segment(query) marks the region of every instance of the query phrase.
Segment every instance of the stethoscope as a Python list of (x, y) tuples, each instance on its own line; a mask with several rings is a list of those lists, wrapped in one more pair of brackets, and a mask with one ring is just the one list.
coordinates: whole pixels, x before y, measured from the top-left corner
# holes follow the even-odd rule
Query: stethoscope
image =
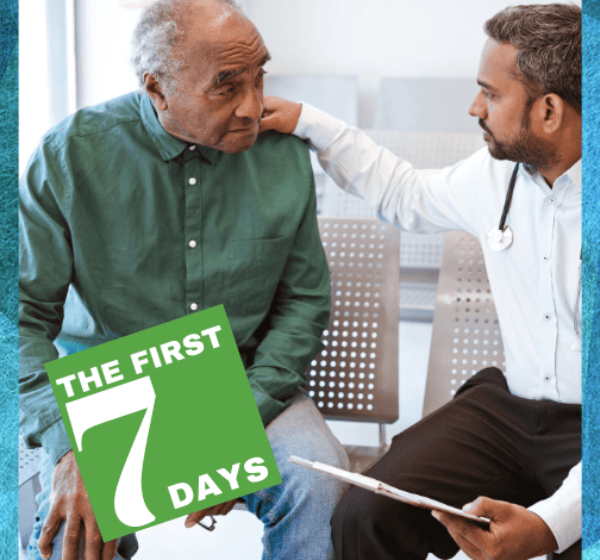
[(511, 228), (505, 224), (511, 204), (519, 166), (518, 162), (514, 168), (510, 181), (500, 222), (497, 228), (493, 228), (488, 234), (486, 239), (488, 247), (494, 251), (499, 252), (504, 250), (511, 246), (513, 242), (513, 233)]
[[(507, 216), (510, 209), (519, 166), (518, 162), (514, 168), (510, 181), (500, 222), (497, 228), (493, 228), (487, 235), (486, 241), (489, 248), (494, 251), (499, 252), (509, 248), (513, 242), (513, 233), (511, 228), (506, 225)], [(580, 305), (582, 286), (582, 260), (580, 255), (580, 263), (578, 271), (578, 289), (575, 302), (574, 321), (574, 329), (577, 341), (571, 348), (574, 351), (582, 351), (582, 321)]]

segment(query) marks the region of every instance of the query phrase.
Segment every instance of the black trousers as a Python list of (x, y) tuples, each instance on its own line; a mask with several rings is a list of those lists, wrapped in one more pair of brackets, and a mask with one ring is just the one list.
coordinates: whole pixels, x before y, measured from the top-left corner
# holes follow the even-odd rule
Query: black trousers
[[(479, 372), (463, 385), (452, 401), (394, 438), (390, 449), (366, 474), (404, 490), (426, 496), (459, 508), (480, 496), (511, 502), (527, 507), (550, 496), (558, 489), (572, 467), (581, 460), (581, 406), (557, 403), (552, 401), (533, 401), (511, 395), (501, 370), (489, 368)], [(446, 530), (428, 511), (387, 498), (353, 486), (341, 499), (332, 518), (332, 539), (337, 560), (424, 560), (429, 552), (443, 559), (452, 558), (458, 551), (458, 547)], [(581, 542), (555, 558), (581, 559)]]

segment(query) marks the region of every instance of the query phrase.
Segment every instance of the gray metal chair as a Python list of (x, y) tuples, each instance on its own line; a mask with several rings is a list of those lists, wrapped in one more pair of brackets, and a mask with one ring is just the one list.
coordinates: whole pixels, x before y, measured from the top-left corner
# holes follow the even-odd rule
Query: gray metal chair
[(445, 233), (443, 260), (439, 278), (424, 405), (423, 416), (427, 415), (449, 401), (463, 383), (476, 372), (486, 367), (504, 367), (504, 351), (498, 319), (479, 241), (469, 233), (456, 231)]
[(399, 319), (398, 315), (399, 295), (399, 231), (375, 219), (353, 218), (335, 218), (319, 216), (320, 235), (330, 268), (332, 301), (331, 320), (323, 338), (325, 348), (311, 364), (307, 376), (309, 394), (325, 417), (329, 419), (379, 423), (380, 447), (347, 447), (354, 472), (362, 472), (385, 452), (385, 424), (398, 420), (398, 353)]

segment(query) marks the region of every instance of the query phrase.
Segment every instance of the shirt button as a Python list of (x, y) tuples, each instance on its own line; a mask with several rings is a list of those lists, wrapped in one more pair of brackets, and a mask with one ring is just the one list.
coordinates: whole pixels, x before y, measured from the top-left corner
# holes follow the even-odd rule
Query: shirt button
[(196, 145), (190, 145), (189, 148), (190, 151), (192, 151), (196, 149)]
[(195, 185), (197, 181), (196, 178), (192, 177), (189, 180), (189, 184), (191, 185)]
[(544, 378), (545, 381), (550, 381), (551, 378), (550, 375), (545, 375)]
[(556, 201), (555, 197), (551, 197), (549, 200), (550, 203), (554, 204)]
[(191, 248), (195, 248), (197, 244), (197, 243), (195, 240), (191, 240), (189, 243), (189, 247)]
[(547, 321), (549, 321), (551, 317), (549, 316), (551, 315), (546, 314), (545, 316), (544, 314), (544, 319)]
[(196, 311), (198, 308), (198, 304), (194, 302), (190, 306), (190, 308), (192, 311)]
[(549, 260), (549, 257), (546, 255), (543, 256), (543, 261), (546, 262), (550, 261)]

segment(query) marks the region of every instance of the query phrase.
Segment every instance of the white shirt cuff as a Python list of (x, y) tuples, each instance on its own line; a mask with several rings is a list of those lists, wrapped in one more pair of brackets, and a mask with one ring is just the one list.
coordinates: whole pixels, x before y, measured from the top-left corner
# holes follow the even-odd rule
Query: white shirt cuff
[(558, 544), (558, 549), (555, 553), (562, 553), (580, 539), (582, 534), (581, 491), (581, 462), (572, 469), (560, 488), (550, 497), (535, 504), (527, 509), (538, 515), (548, 526), (554, 535)]
[(329, 114), (314, 107), (308, 104), (302, 103), (302, 109), (299, 120), (293, 134), (305, 140), (309, 140), (311, 146), (318, 151), (326, 150), (336, 139), (348, 126), (345, 122), (334, 117)]

